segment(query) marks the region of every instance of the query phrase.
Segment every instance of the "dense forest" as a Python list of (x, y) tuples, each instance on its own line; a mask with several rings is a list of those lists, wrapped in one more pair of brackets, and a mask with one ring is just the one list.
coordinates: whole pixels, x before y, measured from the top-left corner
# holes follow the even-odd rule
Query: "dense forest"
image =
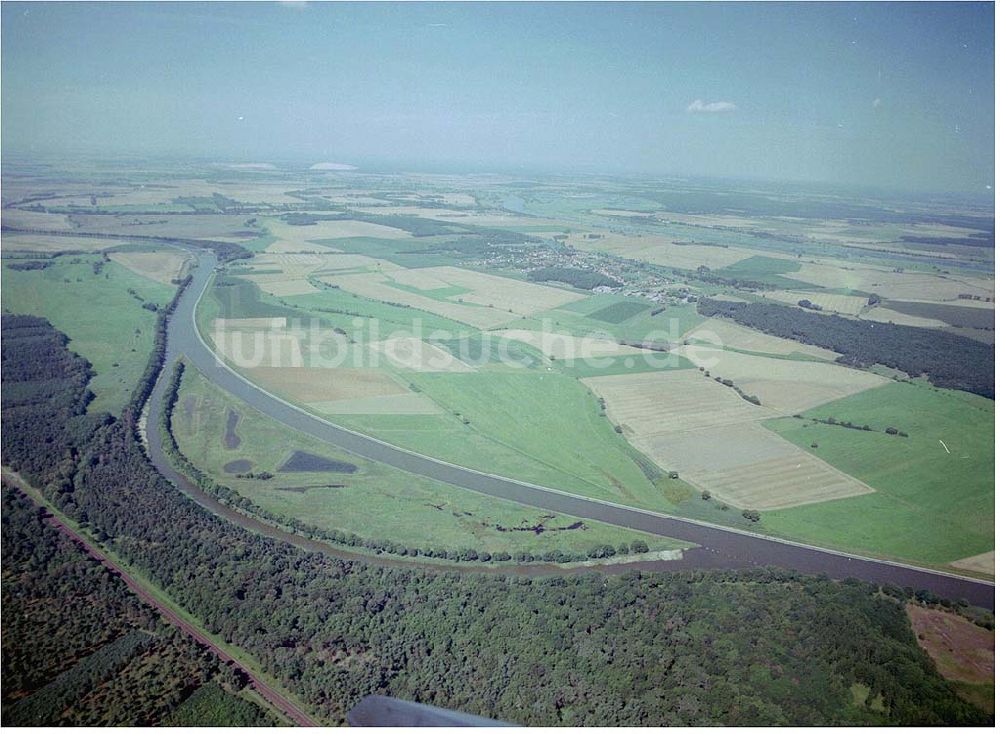
[[(916, 643), (901, 603), (902, 590), (831, 581), (773, 569), (534, 578), (409, 570), (335, 559), (252, 534), (213, 515), (186, 498), (154, 470), (127, 421), (107, 419), (80, 436), (37, 428), (52, 439), (47, 445), (28, 436), (5, 439), (5, 461), (44, 491), (45, 496), (163, 589), (210, 630), (246, 650), (329, 721), (342, 722), (346, 711), (366, 693), (383, 693), (524, 724), (656, 725), (677, 724), (987, 724), (989, 718), (957, 697)], [(13, 341), (6, 332), (25, 328), (22, 320), (3, 317), (4, 425), (11, 414), (34, 415), (38, 424), (63, 417), (53, 406), (86, 403), (79, 365), (51, 327), (34, 324), (34, 338), (42, 345), (59, 345), (64, 354), (40, 363), (26, 334)], [(80, 457), (75, 463), (45, 461), (53, 453)], [(63, 365), (63, 380), (51, 365)]]
[(35, 505), (16, 490), (5, 485), (2, 490), (2, 603), (4, 608), (2, 717), (4, 725), (63, 725), (140, 726), (172, 722), (182, 717), (194, 725), (224, 724), (196, 703), (210, 696), (217, 708), (233, 709), (247, 725), (277, 723), (275, 718), (252, 702), (234, 695), (248, 683), (241, 674), (174, 628), (161, 621), (157, 613), (134, 596), (124, 583), (47, 523)]
[(839, 316), (810, 313), (791, 306), (723, 301), (703, 298), (698, 301), (698, 313), (706, 317), (721, 316), (766, 333), (829, 349), (841, 353), (838, 362), (857, 367), (867, 367), (877, 363), (905, 372), (913, 377), (924, 375), (936, 386), (967, 391), (994, 399), (994, 346), (948, 332), (879, 322), (847, 319)]

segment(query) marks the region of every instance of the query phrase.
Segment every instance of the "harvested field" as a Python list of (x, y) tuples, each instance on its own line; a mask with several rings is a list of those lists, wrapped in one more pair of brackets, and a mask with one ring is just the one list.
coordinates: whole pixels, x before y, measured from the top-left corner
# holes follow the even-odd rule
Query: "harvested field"
[[(52, 231), (70, 231), (75, 228), (69, 217), (62, 214), (53, 214), (15, 209), (4, 209), (0, 218), (3, 226), (13, 228), (30, 229)], [(8, 249), (7, 239), (16, 235), (3, 234), (4, 249)]]
[(954, 561), (949, 565), (963, 570), (967, 570), (990, 575), (995, 575), (995, 551), (989, 551), (989, 552), (966, 558)]
[(614, 423), (621, 425), (625, 436), (631, 439), (651, 436), (666, 432), (700, 429), (753, 421), (773, 417), (772, 412), (741, 399), (733, 390), (723, 387), (697, 370), (680, 370), (636, 373), (588, 378), (581, 380), (607, 402), (607, 413)]
[(593, 359), (611, 356), (628, 355), (641, 355), (652, 351), (620, 344), (614, 340), (585, 337), (576, 337), (558, 333), (522, 330), (506, 330), (493, 333), (498, 337), (518, 341), (528, 344), (541, 352), (551, 359), (561, 360), (572, 359)]
[(757, 423), (744, 423), (703, 430), (662, 435), (649, 440), (650, 450), (670, 458), (671, 468), (696, 487), (710, 491), (712, 496), (738, 507), (762, 510), (775, 510), (866, 494), (875, 491), (863, 483), (835, 469), (774, 434)]
[(574, 233), (569, 236), (565, 243), (584, 250), (598, 250), (633, 259), (695, 271), (700, 266), (705, 266), (711, 269), (719, 269), (727, 267), (756, 254), (753, 250), (735, 247), (718, 247), (699, 245), (675, 245), (672, 238), (658, 235), (627, 235), (604, 233), (602, 237), (597, 239), (588, 238), (586, 233)]
[(268, 219), (266, 225), (270, 233), (281, 240), (291, 243), (304, 244), (327, 240), (366, 237), (382, 239), (406, 239), (412, 236), (409, 232), (393, 227), (353, 220), (321, 220), (309, 225), (293, 225), (278, 219)]
[(277, 297), (301, 295), (317, 292), (319, 290), (304, 278), (293, 278), (283, 279), (268, 275), (270, 276), (243, 276), (248, 280), (254, 283), (263, 291)]
[(354, 473), (358, 467), (351, 463), (333, 460), (306, 452), (296, 450), (277, 470), (284, 473), (301, 472), (319, 472)]
[(105, 232), (114, 234), (185, 238), (206, 239), (237, 242), (252, 239), (245, 224), (246, 215), (137, 214), (108, 215), (73, 214), (71, 220), (79, 225), (80, 230), (86, 232)]
[(887, 383), (887, 379), (874, 374), (834, 364), (782, 359), (750, 355), (697, 345), (682, 346), (676, 351), (699, 367), (705, 367), (712, 375), (731, 380), (747, 394), (758, 396), (764, 406), (783, 414), (792, 414)]
[(908, 272), (896, 273), (886, 269), (846, 266), (833, 262), (803, 262), (800, 269), (794, 274), (796, 279), (831, 289), (847, 289), (870, 293), (876, 293), (886, 300), (905, 300), (952, 301), (958, 299), (959, 294), (971, 294), (993, 298), (994, 285), (990, 280), (929, 273)]
[(861, 296), (853, 296), (831, 293), (804, 291), (778, 290), (762, 293), (766, 298), (794, 305), (804, 299), (822, 308), (824, 312), (829, 312), (847, 315), (858, 315), (868, 305), (868, 299)]
[(877, 307), (862, 314), (861, 319), (887, 323), (892, 323), (900, 325), (929, 328), (939, 328), (948, 326), (946, 322), (935, 319), (916, 316), (904, 313), (885, 307)]
[(385, 239), (406, 239), (412, 237), (411, 233), (395, 227), (355, 220), (344, 220), (340, 221), (321, 221), (313, 225), (299, 228), (306, 230), (318, 228), (323, 231), (318, 235), (309, 234), (310, 239), (372, 238)]
[(315, 412), (322, 414), (338, 415), (435, 415), (444, 411), (426, 395), (414, 393), (407, 394), (366, 397), (351, 399), (309, 403), (308, 407)]
[(336, 252), (336, 249), (321, 244), (284, 240), (280, 240), (267, 246), (264, 251), (268, 253), (323, 253)]
[(889, 308), (896, 312), (918, 317), (943, 321), (952, 326), (980, 329), (993, 329), (995, 325), (995, 313), (992, 308), (972, 307), (934, 303), (903, 301), (894, 301), (884, 304)]
[(680, 472), (681, 478), (719, 500), (738, 507), (768, 511), (870, 493), (872, 488), (848, 476), (764, 428), (758, 422), (772, 412), (745, 401), (732, 390), (692, 369), (591, 378), (583, 381), (606, 401), (609, 418), (622, 427), (623, 436), (665, 470)]
[(136, 274), (167, 285), (171, 285), (172, 281), (183, 278), (191, 262), (191, 257), (187, 253), (174, 250), (167, 250), (154, 252), (116, 252), (109, 255), (110, 259), (122, 265)]
[(249, 329), (216, 329), (211, 335), (217, 354), (226, 360), (241, 368), (301, 368), (306, 365), (302, 345), (302, 335), (297, 331), (285, 329), (269, 329), (251, 328)]
[(259, 367), (244, 371), (251, 380), (267, 389), (301, 402), (312, 403), (388, 395), (402, 395), (408, 392), (383, 371), (371, 369), (286, 368)]
[(122, 245), (122, 241), (87, 237), (77, 237), (64, 235), (22, 234), (4, 233), (2, 237), (2, 251), (7, 252), (46, 252), (77, 251), (94, 252)]
[[(325, 282), (361, 296), (381, 301), (401, 304), (449, 318), (484, 329), (493, 328), (510, 321), (520, 315), (530, 315), (581, 299), (583, 295), (557, 288), (529, 283), (448, 266), (384, 273), (366, 273), (320, 278)], [(428, 295), (393, 286), (394, 281), (410, 288), (427, 291)], [(455, 291), (454, 295), (440, 296), (432, 292), (445, 288)]]
[(286, 317), (258, 317), (256, 318), (217, 318), (213, 320), (213, 328), (220, 330), (251, 330), (260, 329), (264, 330), (285, 329), (287, 321)]
[(368, 269), (379, 273), (398, 270), (402, 267), (387, 261), (357, 254), (342, 253), (327, 249), (326, 252), (304, 253), (277, 252), (258, 255), (251, 262), (252, 271), (238, 276), (254, 283), (264, 291), (279, 297), (309, 294), (318, 290), (309, 280), (312, 276), (344, 270)]
[(649, 211), (625, 210), (608, 208), (606, 209), (595, 209), (591, 210), (591, 213), (598, 216), (619, 217), (624, 217), (628, 218), (635, 217), (647, 217), (651, 216), (656, 212)]
[(246, 459), (237, 459), (224, 464), (223, 469), (226, 473), (233, 474), (245, 473), (250, 471), (253, 466), (252, 462)]
[(928, 608), (913, 604), (907, 604), (907, 612), (920, 646), (930, 655), (941, 675), (949, 680), (971, 683), (993, 683), (995, 674), (995, 640), (993, 632), (978, 626), (958, 615), (938, 609)]
[(370, 344), (377, 365), (378, 356), (384, 355), (390, 363), (396, 366), (423, 372), (471, 372), (473, 368), (445, 350), (414, 337), (398, 337)]
[(710, 318), (685, 334), (683, 338), (695, 341), (701, 341), (723, 346), (723, 348), (787, 356), (794, 354), (801, 354), (821, 359), (834, 360), (840, 355), (833, 351), (756, 331), (739, 325), (728, 319)]

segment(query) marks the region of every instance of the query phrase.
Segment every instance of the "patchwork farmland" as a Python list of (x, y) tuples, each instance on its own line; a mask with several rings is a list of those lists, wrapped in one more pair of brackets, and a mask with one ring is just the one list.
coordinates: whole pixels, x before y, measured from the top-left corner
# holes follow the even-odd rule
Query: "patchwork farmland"
[(583, 381), (606, 401), (609, 416), (621, 429), (626, 437), (665, 470), (676, 471), (697, 488), (737, 507), (770, 510), (830, 500), (871, 492), (871, 488), (834, 469), (759, 425), (759, 421), (774, 415), (773, 411), (749, 403), (727, 387), (694, 370), (671, 371), (590, 378)]
[(321, 277), (322, 281), (358, 295), (377, 300), (400, 304), (442, 316), (483, 329), (494, 328), (522, 316), (535, 314), (583, 298), (582, 294), (553, 287), (528, 283), (449, 266), (444, 266), (389, 273), (370, 273)]

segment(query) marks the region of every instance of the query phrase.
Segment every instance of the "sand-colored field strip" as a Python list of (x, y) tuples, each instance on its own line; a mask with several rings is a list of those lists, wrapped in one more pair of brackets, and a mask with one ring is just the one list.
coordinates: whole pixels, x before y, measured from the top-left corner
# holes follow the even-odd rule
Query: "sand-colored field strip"
[(769, 354), (784, 355), (800, 354), (826, 360), (835, 360), (839, 355), (833, 351), (787, 339), (766, 334), (747, 328), (726, 319), (710, 318), (685, 334), (684, 338), (693, 341), (699, 341), (732, 349)]
[(694, 270), (701, 266), (717, 269), (724, 268), (747, 258), (762, 253), (750, 249), (737, 247), (720, 247), (700, 245), (676, 245), (672, 238), (655, 235), (627, 235), (608, 233), (601, 233), (603, 237), (596, 239), (589, 238), (586, 232), (569, 234), (566, 243), (580, 249), (609, 252), (624, 257), (662, 265)]
[(291, 241), (289, 240), (280, 240), (269, 245), (265, 248), (265, 252), (270, 253), (322, 253), (337, 252), (337, 249), (315, 243)]
[(287, 319), (284, 317), (262, 317), (258, 318), (235, 318), (229, 319), (219, 318), (213, 319), (213, 328), (217, 330), (254, 330), (258, 329), (269, 330), (282, 329), (286, 327)]
[(656, 213), (652, 211), (623, 210), (621, 209), (592, 209), (591, 213), (598, 216), (617, 217), (624, 217), (628, 218), (635, 217), (649, 217)]
[(767, 298), (794, 305), (798, 304), (802, 300), (807, 300), (814, 304), (819, 306), (826, 312), (857, 316), (867, 305), (869, 299), (859, 296), (853, 296), (831, 293), (800, 291), (778, 290), (766, 292), (762, 294)]
[(271, 329), (265, 330), (257, 327), (250, 329), (235, 329), (217, 330), (211, 335), (217, 353), (240, 368), (254, 368), (258, 367), (277, 368), (301, 368), (306, 364), (303, 352), (301, 335), (294, 331), (283, 329)]
[[(63, 214), (53, 214), (42, 212), (27, 211), (16, 209), (4, 209), (0, 215), (0, 221), (4, 227), (50, 231), (70, 231), (75, 228), (68, 216)], [(15, 235), (5, 233), (2, 238), (4, 249), (7, 249), (7, 239)]]
[(936, 319), (916, 316), (896, 311), (886, 307), (877, 307), (867, 311), (861, 315), (861, 319), (887, 323), (892, 323), (900, 325), (929, 328), (941, 328), (949, 325), (944, 322)]
[(335, 415), (339, 414), (372, 415), (433, 415), (442, 413), (443, 409), (425, 395), (413, 393), (366, 397), (352, 399), (311, 403), (307, 406), (314, 411), (323, 414)]
[(890, 270), (867, 267), (851, 267), (832, 262), (803, 262), (799, 271), (793, 274), (795, 279), (815, 284), (830, 289), (848, 289), (877, 294), (887, 300), (906, 300), (921, 299), (938, 302), (956, 300), (962, 293), (989, 297), (993, 297), (994, 287), (992, 280), (930, 273), (907, 272), (897, 273)]
[(401, 395), (409, 392), (383, 371), (375, 369), (364, 369), (342, 368), (334, 369), (301, 367), (297, 368), (269, 367), (258, 367), (245, 370), (246, 375), (255, 383), (280, 394), (305, 403), (326, 402), (389, 395)]
[[(522, 315), (529, 315), (550, 309), (585, 297), (567, 290), (509, 279), (450, 266), (428, 268), (322, 277), (322, 281), (361, 296), (387, 302), (402, 304), (485, 329), (495, 328)], [(460, 289), (460, 294), (445, 298), (437, 297), (431, 292), (443, 288)], [(429, 296), (394, 286), (394, 282), (412, 288), (429, 291)]]
[(678, 348), (677, 352), (690, 360), (698, 367), (705, 367), (712, 375), (731, 380), (747, 394), (758, 396), (764, 406), (780, 413), (789, 415), (884, 384), (888, 380), (875, 374), (834, 364), (782, 359), (751, 355), (692, 344)]
[[(412, 237), (411, 233), (398, 228), (355, 220), (321, 220), (309, 225), (293, 225), (276, 218), (267, 220), (267, 229), (272, 235), (282, 240), (294, 243), (307, 243), (335, 239), (357, 238), (404, 239)], [(389, 213), (381, 210), (375, 213)]]
[(523, 342), (535, 348), (551, 359), (559, 360), (576, 359), (594, 359), (612, 356), (627, 355), (642, 355), (653, 351), (620, 344), (613, 340), (588, 337), (577, 337), (559, 333), (523, 330), (503, 330), (495, 333), (497, 337)]
[(377, 364), (378, 357), (382, 356), (395, 366), (422, 372), (472, 372), (473, 368), (447, 351), (414, 337), (397, 337), (378, 342), (374, 342), (369, 345), (373, 352), (373, 364)]
[(302, 228), (308, 230), (321, 226), (322, 236), (318, 237), (310, 234), (309, 239), (373, 238), (384, 239), (407, 239), (412, 237), (411, 233), (398, 228), (375, 223), (353, 220), (341, 220), (337, 221), (321, 221), (316, 224)]
[(992, 575), (995, 575), (995, 551), (990, 551), (978, 555), (954, 561), (948, 564), (956, 568)]
[(274, 296), (279, 297), (309, 294), (320, 290), (303, 278), (280, 279), (269, 276), (241, 276), (254, 283), (263, 291)]
[(738, 507), (762, 510), (773, 510), (865, 494), (875, 491), (863, 483), (839, 471), (756, 423), (750, 422), (690, 431), (663, 434), (647, 438), (643, 450), (661, 464), (669, 463), (671, 469), (678, 471), (684, 479), (699, 488), (707, 490), (715, 497)]
[(608, 415), (614, 423), (621, 425), (625, 436), (641, 438), (668, 432), (692, 430), (752, 421), (773, 417), (773, 412), (743, 400), (733, 390), (720, 385), (696, 370), (682, 370), (647, 372), (585, 378), (581, 380), (606, 401)]
[(61, 235), (27, 234), (4, 233), (0, 239), (0, 248), (4, 252), (41, 252), (48, 253), (66, 251), (74, 251), (95, 252), (122, 245), (120, 241), (107, 239)]
[(323, 253), (267, 253), (256, 256), (250, 264), (252, 272), (248, 274), (241, 274), (240, 277), (254, 283), (264, 291), (278, 297), (312, 293), (320, 290), (309, 281), (311, 276), (323, 273), (335, 273), (341, 270), (371, 269), (377, 276), (384, 272), (399, 270), (402, 267), (390, 262), (352, 253), (340, 253), (329, 250)]
[(170, 285), (173, 281), (184, 277), (192, 261), (191, 256), (184, 252), (169, 250), (153, 252), (117, 252), (109, 254), (110, 259), (122, 265), (136, 274), (164, 284)]
[(735, 391), (692, 369), (588, 378), (583, 381), (606, 401), (608, 416), (622, 428), (623, 436), (665, 470), (678, 471), (684, 480), (734, 506), (762, 510), (777, 509), (865, 494), (873, 491), (870, 487), (846, 475), (760, 425), (758, 421), (774, 414), (739, 397)]
[(996, 306), (995, 301), (986, 301), (967, 299), (957, 299), (945, 302), (939, 301), (930, 301), (923, 299), (911, 299), (907, 302), (914, 303), (929, 303), (938, 304), (945, 303), (946, 305), (994, 310)]

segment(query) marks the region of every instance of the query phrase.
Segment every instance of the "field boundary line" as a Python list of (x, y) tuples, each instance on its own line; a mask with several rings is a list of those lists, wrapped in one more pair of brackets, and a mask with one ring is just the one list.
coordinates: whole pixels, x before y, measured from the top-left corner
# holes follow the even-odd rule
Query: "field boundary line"
[(309, 418), (360, 438), (421, 459), (489, 478), (523, 486), (540, 491), (654, 517), (676, 521), (720, 531), (838, 556), (853, 560), (892, 566), (995, 587), (995, 582), (898, 561), (883, 559), (824, 547), (718, 524), (577, 494), (467, 467), (391, 444), (380, 439), (337, 424), (309, 412), (294, 404), (287, 401), (245, 378), (220, 359), (204, 340), (197, 325), (196, 316), (198, 306), (207, 289), (210, 280), (206, 281), (195, 301), (191, 314), (191, 324), (199, 342), (217, 364), (251, 388)]

